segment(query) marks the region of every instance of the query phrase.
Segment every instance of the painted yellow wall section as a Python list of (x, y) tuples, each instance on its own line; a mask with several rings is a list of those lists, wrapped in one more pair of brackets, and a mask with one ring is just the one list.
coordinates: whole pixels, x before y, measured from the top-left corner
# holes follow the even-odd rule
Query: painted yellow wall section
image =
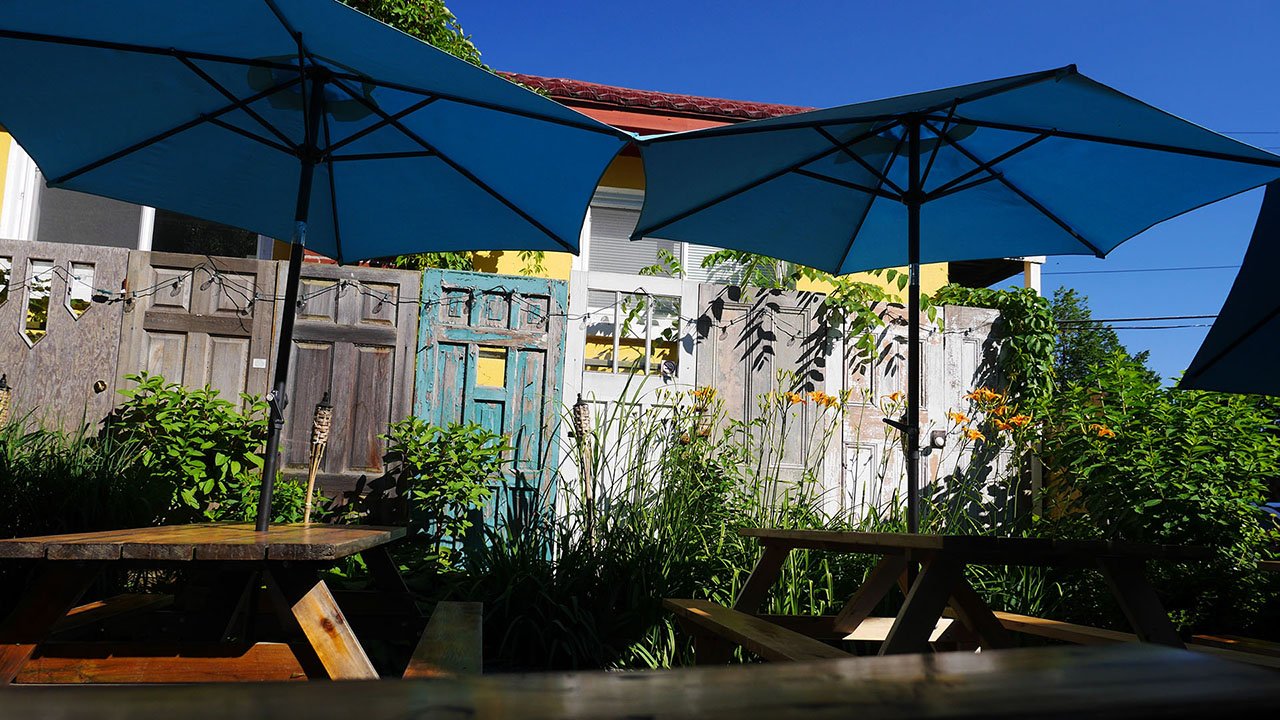
[(0, 198), (4, 197), (5, 182), (7, 165), (12, 139), (10, 135), (4, 132), (0, 132)]
[[(944, 263), (923, 265), (921, 269), (921, 289), (924, 294), (932, 294), (949, 282), (948, 264)], [(898, 295), (902, 302), (906, 301), (905, 293), (899, 291), (896, 283), (889, 283), (885, 278), (867, 273), (856, 273), (849, 276), (853, 280), (863, 281), (879, 285), (890, 291), (891, 294)], [(826, 283), (816, 282), (803, 279), (797, 283), (797, 290), (824, 293), (829, 291), (831, 286)], [(901, 272), (906, 272), (906, 267), (896, 268)]]
[(533, 272), (529, 262), (522, 258), (519, 252), (495, 251), (474, 252), (471, 259), (477, 271), (501, 274), (530, 276), (564, 280), (568, 280), (572, 269), (573, 256), (563, 252), (546, 252), (542, 260), (543, 269), (537, 272)]

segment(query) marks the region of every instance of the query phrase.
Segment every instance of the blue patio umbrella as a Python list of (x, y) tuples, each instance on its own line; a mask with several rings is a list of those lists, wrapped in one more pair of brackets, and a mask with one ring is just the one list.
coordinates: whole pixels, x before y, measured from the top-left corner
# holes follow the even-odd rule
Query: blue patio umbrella
[[(293, 241), (284, 306), (295, 307), (303, 246), (344, 262), (413, 252), (497, 249), (577, 251), (580, 228), (590, 198), (605, 168), (630, 137), (399, 32), (331, 0), (49, 0), (7, 3), (0, 13), (1, 123), (34, 158), (50, 185), (171, 210)], [(278, 457), (294, 312), (284, 314), (271, 394), (271, 423), (257, 527), (266, 530)]]
[(1276, 371), (1280, 364), (1280, 304), (1275, 287), (1275, 270), (1280, 262), (1280, 182), (1268, 186), (1249, 246), (1234, 284), (1218, 315), (1193, 360), (1179, 383), (1179, 388), (1280, 396), (1280, 376)]
[(1046, 254), (1105, 254), (1125, 240), (1166, 219), (1280, 178), (1280, 157), (1204, 129), (1083, 76), (1071, 67), (753, 122), (642, 139), (647, 190), (635, 237), (659, 237), (763, 254), (840, 274), (901, 265), (910, 265), (907, 412), (902, 419), (885, 420), (906, 433), (909, 528), (918, 530), (919, 456), (919, 263)]

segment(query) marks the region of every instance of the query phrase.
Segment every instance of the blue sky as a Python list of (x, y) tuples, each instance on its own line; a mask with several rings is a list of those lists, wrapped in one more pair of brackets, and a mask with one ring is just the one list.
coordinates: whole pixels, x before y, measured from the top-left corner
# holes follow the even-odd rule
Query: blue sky
[[(659, 0), (637, 3), (563, 1), (529, 2), (454, 0), (449, 4), (493, 68), (648, 89), (798, 105), (830, 106), (1076, 63), (1087, 75), (1213, 130), (1236, 133), (1244, 141), (1280, 151), (1280, 69), (1274, 30), (1280, 26), (1280, 1), (1078, 0), (1070, 3), (1029, 1), (817, 2)], [(1045, 293), (1062, 283), (1088, 294), (1096, 318), (1216, 314), (1230, 287), (1235, 270), (1069, 274), (1090, 271), (1236, 265), (1244, 254), (1262, 194), (1256, 190), (1165, 223), (1121, 246), (1104, 260), (1082, 257), (1050, 258), (1045, 267)], [(1178, 374), (1189, 362), (1208, 328), (1120, 331), (1130, 350), (1150, 349), (1153, 367), (1166, 377)]]

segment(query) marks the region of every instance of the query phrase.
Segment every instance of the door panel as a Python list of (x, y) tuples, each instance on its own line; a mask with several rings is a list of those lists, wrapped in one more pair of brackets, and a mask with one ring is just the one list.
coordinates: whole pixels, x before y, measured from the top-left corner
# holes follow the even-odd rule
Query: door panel
[(535, 502), (547, 504), (553, 501), (555, 468), (558, 458), (555, 438), (559, 425), (568, 287), (563, 281), (451, 271), (429, 270), (424, 275), (415, 414), (436, 425), (471, 421), (506, 437), (513, 448), (508, 474), (496, 488), (494, 504), (485, 512), (489, 518), (533, 510)]

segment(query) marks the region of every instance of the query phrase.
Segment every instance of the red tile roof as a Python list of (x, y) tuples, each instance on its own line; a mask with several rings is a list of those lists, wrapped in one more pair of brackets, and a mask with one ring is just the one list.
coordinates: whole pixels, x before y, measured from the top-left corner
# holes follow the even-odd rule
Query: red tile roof
[(809, 107), (731, 100), (626, 88), (564, 78), (550, 78), (519, 73), (502, 72), (501, 75), (513, 81), (545, 92), (552, 98), (584, 101), (637, 109), (667, 111), (737, 120), (758, 119), (798, 113), (814, 109)]

